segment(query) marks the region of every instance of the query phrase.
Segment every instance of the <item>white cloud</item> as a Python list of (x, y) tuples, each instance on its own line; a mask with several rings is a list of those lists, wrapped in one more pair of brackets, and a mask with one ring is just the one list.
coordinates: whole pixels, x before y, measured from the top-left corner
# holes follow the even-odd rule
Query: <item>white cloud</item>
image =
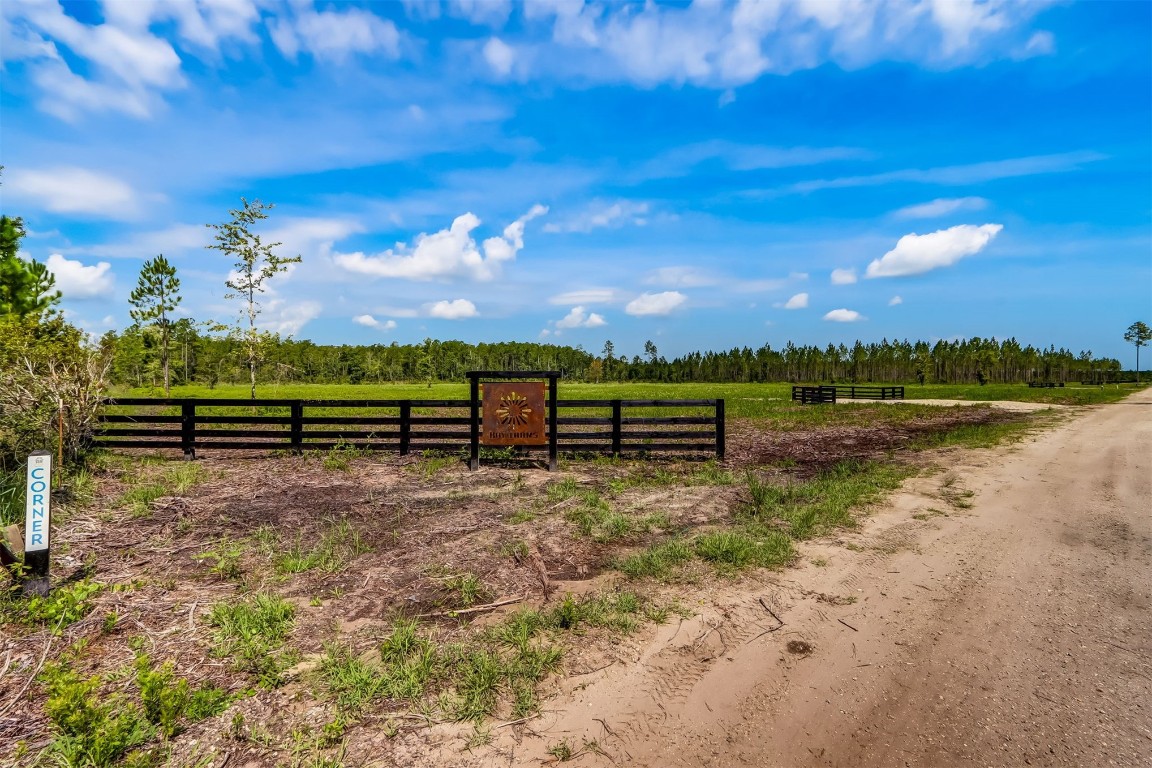
[(736, 95), (734, 89), (728, 89), (722, 93), (717, 102), (719, 108), (723, 108), (736, 101)]
[(696, 267), (685, 266), (662, 267), (652, 271), (644, 279), (644, 284), (672, 287), (697, 287), (714, 285), (718, 282), (717, 278)]
[(463, 319), (478, 316), (477, 309), (471, 301), (464, 299), (458, 299), (451, 301), (441, 301), (423, 306), (429, 316), (442, 319)]
[(557, 329), (584, 328), (591, 328), (600, 327), (608, 324), (603, 317), (596, 313), (586, 313), (584, 306), (576, 306), (563, 318), (555, 323)]
[(128, 184), (115, 177), (72, 166), (41, 169), (13, 169), (5, 180), (5, 187), (10, 194), (36, 201), (47, 210), (59, 213), (84, 214), (120, 220), (134, 218), (138, 213), (138, 196)]
[[(648, 85), (669, 82), (728, 88), (753, 81), (767, 73), (785, 74), (831, 63), (853, 70), (883, 60), (907, 61), (937, 67), (953, 67), (1007, 57), (1015, 58), (1030, 50), (1023, 42), (1036, 34), (1030, 23), (1047, 3), (973, 2), (958, 0), (911, 3), (894, 0), (851, 2), (827, 0), (781, 0), (774, 2), (663, 4), (587, 4), (580, 2), (529, 3), (525, 7), (526, 18), (552, 20), (554, 46), (548, 63), (552, 68), (583, 78), (612, 81), (621, 79)], [(1043, 53), (1046, 47), (1038, 43), (1030, 51), (1033, 55)]]
[(495, 73), (501, 76), (507, 76), (512, 70), (515, 60), (515, 50), (497, 37), (491, 37), (483, 47), (483, 55), (486, 61)]
[(366, 327), (382, 330), (392, 330), (398, 326), (394, 320), (390, 320), (382, 322), (369, 314), (362, 314), (353, 318), (353, 322)]
[(865, 320), (866, 318), (856, 311), (842, 308), (830, 311), (823, 316), (823, 320), (835, 322), (848, 323)]
[(543, 227), (545, 232), (554, 233), (574, 232), (587, 233), (599, 228), (618, 228), (628, 224), (643, 226), (647, 224), (648, 204), (624, 200), (620, 200), (610, 204), (602, 201), (595, 201), (584, 211), (562, 222), (551, 222)]
[(807, 308), (809, 303), (809, 294), (803, 292), (794, 295), (783, 304), (783, 308), (790, 310)]
[(684, 304), (688, 297), (676, 291), (669, 291), (660, 293), (645, 293), (628, 303), (625, 308), (626, 313), (634, 316), (667, 315)]
[(351, 54), (380, 55), (394, 59), (399, 57), (400, 36), (394, 23), (364, 9), (350, 8), (344, 11), (330, 10), (318, 11), (299, 5), (294, 16), (285, 15), (270, 21), (269, 32), (275, 45), (287, 59), (295, 61), (300, 53), (309, 53), (318, 59), (342, 64)]
[(45, 265), (55, 277), (55, 288), (61, 291), (64, 299), (85, 299), (110, 297), (114, 289), (114, 277), (111, 273), (111, 263), (102, 261), (93, 266), (87, 266), (77, 260), (71, 260), (57, 253), (49, 255)]
[(903, 303), (903, 300), (901, 296), (897, 295), (892, 297), (888, 302), (888, 306), (897, 306)]
[(460, 277), (483, 281), (491, 280), (499, 274), (504, 263), (512, 261), (523, 246), (523, 234), (527, 222), (547, 212), (546, 206), (535, 205), (530, 211), (505, 228), (501, 236), (488, 238), (482, 244), (483, 254), (471, 234), (481, 223), (480, 219), (470, 212), (456, 218), (450, 228), (431, 234), (422, 234), (417, 237), (413, 247), (401, 244), (380, 254), (368, 256), (361, 252), (334, 255), (334, 263), (348, 271), (374, 276), (426, 280)]
[(476, 25), (488, 26), (494, 28), (500, 28), (506, 23), (511, 13), (512, 7), (510, 0), (450, 0), (449, 5), (449, 11), (455, 16), (461, 17)]
[(893, 216), (900, 219), (933, 218), (944, 216), (960, 211), (971, 211), (982, 210), (987, 207), (989, 201), (980, 197), (964, 197), (962, 198), (938, 198), (926, 203), (906, 207), (894, 212)]
[(617, 300), (617, 290), (609, 288), (590, 288), (566, 292), (549, 298), (549, 303), (555, 305), (580, 305), (610, 303)]
[(832, 270), (830, 278), (833, 285), (845, 285), (857, 283), (857, 277), (855, 269), (837, 269)]
[(964, 257), (980, 252), (1004, 228), (999, 224), (986, 224), (981, 226), (961, 225), (923, 235), (913, 233), (900, 238), (895, 247), (879, 259), (874, 260), (867, 266), (866, 277), (870, 278), (903, 276), (919, 274), (938, 268), (952, 265)]
[(261, 328), (277, 333), (283, 336), (292, 336), (298, 333), (310, 321), (320, 316), (323, 306), (317, 301), (288, 300), (279, 298), (275, 298), (265, 303), (258, 322)]
[[(219, 2), (112, 2), (101, 4), (102, 24), (86, 24), (65, 13), (58, 2), (23, 2), (11, 0), (0, 5), (4, 17), (0, 27), (0, 47), (6, 60), (27, 60), (32, 79), (41, 90), (40, 109), (72, 122), (88, 111), (119, 111), (141, 119), (150, 116), (161, 92), (182, 88), (186, 84), (181, 59), (172, 44), (175, 40), (202, 57), (219, 60), (223, 41), (259, 42), (252, 28), (261, 18), (256, 4), (250, 0)], [(154, 25), (174, 22), (175, 32), (172, 42), (150, 31)], [(67, 49), (71, 55), (65, 58), (60, 49)]]

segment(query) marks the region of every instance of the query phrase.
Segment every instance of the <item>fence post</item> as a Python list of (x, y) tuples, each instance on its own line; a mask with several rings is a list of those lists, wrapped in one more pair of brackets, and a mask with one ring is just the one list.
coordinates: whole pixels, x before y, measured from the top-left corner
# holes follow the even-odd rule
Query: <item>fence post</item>
[(549, 471), (556, 471), (558, 467), (558, 404), (557, 400), (558, 396), (557, 377), (553, 374), (549, 379), (548, 417), (549, 425)]
[(475, 472), (479, 467), (480, 414), (479, 393), (479, 376), (470, 376), (470, 406), (471, 412), (469, 469)]
[(724, 460), (726, 446), (725, 443), (726, 438), (725, 433), (725, 401), (722, 399), (716, 399), (716, 420), (715, 424), (716, 434), (716, 454), (718, 459)]
[(185, 460), (195, 460), (195, 401), (185, 400), (181, 402), (181, 445)]
[(291, 450), (295, 452), (301, 452), (303, 444), (303, 405), (302, 401), (294, 401), (290, 406), (290, 440)]
[(620, 399), (615, 399), (611, 401), (612, 409), (612, 454), (614, 458), (618, 458), (621, 453), (622, 431), (622, 408)]
[(400, 406), (400, 455), (404, 456), (408, 455), (410, 447), (411, 431), (411, 406), (410, 401), (404, 401)]

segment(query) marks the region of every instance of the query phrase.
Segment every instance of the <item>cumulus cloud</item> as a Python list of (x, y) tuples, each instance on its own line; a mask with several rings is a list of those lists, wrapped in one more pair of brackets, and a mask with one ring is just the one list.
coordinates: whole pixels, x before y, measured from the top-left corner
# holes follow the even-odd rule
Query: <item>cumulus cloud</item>
[(846, 323), (861, 321), (867, 319), (858, 312), (850, 309), (841, 308), (830, 311), (823, 316), (824, 320), (828, 321)]
[(544, 226), (544, 232), (561, 233), (572, 232), (587, 233), (596, 229), (607, 228), (615, 229), (629, 224), (640, 226), (647, 224), (646, 217), (649, 211), (648, 203), (621, 200), (609, 204), (603, 201), (595, 201), (585, 210), (561, 222), (551, 222)]
[(888, 302), (888, 306), (897, 306), (903, 303), (903, 300), (901, 296), (897, 295), (892, 297)]
[(424, 305), (425, 310), (430, 317), (445, 319), (463, 319), (478, 316), (478, 312), (475, 306), (471, 301), (464, 299), (458, 299), (450, 301), (444, 300)]
[(935, 218), (962, 211), (971, 211), (982, 210), (987, 207), (989, 201), (980, 197), (965, 197), (961, 198), (938, 198), (926, 203), (905, 207), (894, 212), (893, 216), (900, 219)]
[(494, 72), (501, 76), (507, 76), (512, 70), (515, 60), (515, 53), (512, 48), (497, 37), (491, 37), (483, 47), (483, 56)]
[(830, 278), (833, 285), (842, 285), (853, 284), (857, 282), (857, 277), (855, 269), (837, 269), (832, 270)]
[(607, 324), (606, 320), (600, 315), (596, 313), (587, 313), (583, 306), (576, 306), (563, 318), (555, 323), (557, 329), (585, 328), (593, 328), (603, 326)]
[(867, 267), (866, 277), (870, 278), (903, 276), (919, 274), (935, 269), (952, 265), (964, 257), (981, 252), (1003, 228), (1001, 224), (986, 224), (981, 226), (961, 225), (923, 235), (913, 233), (900, 238), (895, 247), (880, 258), (872, 261)]
[(676, 290), (658, 293), (645, 293), (628, 303), (625, 308), (626, 313), (634, 316), (667, 315), (683, 305), (688, 298)]
[(116, 177), (72, 166), (41, 169), (14, 169), (4, 181), (8, 193), (34, 201), (47, 210), (59, 213), (80, 214), (120, 220), (134, 218), (138, 213), (138, 196), (129, 185)]
[(394, 320), (389, 320), (382, 322), (369, 314), (362, 314), (353, 318), (353, 322), (363, 326), (380, 330), (392, 330), (398, 326)]
[(471, 233), (482, 223), (473, 213), (466, 213), (456, 218), (449, 228), (432, 234), (420, 234), (412, 247), (402, 244), (375, 255), (366, 255), (361, 252), (334, 255), (334, 263), (348, 271), (372, 276), (427, 280), (461, 277), (481, 281), (491, 280), (499, 274), (504, 263), (512, 261), (523, 246), (525, 223), (547, 212), (546, 206), (535, 205), (529, 212), (506, 227), (501, 236), (487, 238), (479, 248)]
[(571, 291), (556, 295), (549, 298), (549, 303), (555, 305), (582, 305), (604, 303), (611, 303), (617, 299), (617, 290), (609, 288), (589, 288)]
[(696, 267), (685, 266), (662, 267), (652, 271), (644, 279), (644, 284), (672, 287), (695, 287), (715, 285), (718, 281), (716, 277)]
[(803, 292), (794, 295), (783, 304), (783, 308), (790, 310), (807, 308), (809, 303), (809, 293)]
[(110, 297), (114, 289), (114, 277), (111, 273), (111, 263), (102, 261), (93, 266), (88, 266), (77, 260), (71, 260), (59, 254), (51, 254), (46, 261), (46, 267), (55, 277), (55, 286), (62, 294), (64, 299), (89, 299)]

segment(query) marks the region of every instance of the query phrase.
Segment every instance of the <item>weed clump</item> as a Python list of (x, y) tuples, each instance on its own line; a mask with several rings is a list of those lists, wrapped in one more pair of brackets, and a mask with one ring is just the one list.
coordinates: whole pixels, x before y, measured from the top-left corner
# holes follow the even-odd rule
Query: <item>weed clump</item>
[(207, 622), (216, 629), (214, 653), (218, 656), (234, 656), (237, 667), (256, 676), (260, 684), (266, 687), (276, 687), (282, 683), (282, 672), (286, 665), (282, 654), (276, 653), (285, 641), (294, 621), (295, 607), (276, 595), (261, 593), (236, 603), (221, 602), (213, 606)]

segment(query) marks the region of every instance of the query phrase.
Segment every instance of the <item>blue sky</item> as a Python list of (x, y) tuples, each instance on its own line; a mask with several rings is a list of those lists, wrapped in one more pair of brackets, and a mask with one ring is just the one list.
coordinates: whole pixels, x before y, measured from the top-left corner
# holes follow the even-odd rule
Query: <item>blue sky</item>
[(212, 249), (207, 223), (223, 222), (244, 196), (276, 204), (264, 231), (302, 264), (271, 282), (261, 318), (268, 329), (321, 343), (541, 340), (640, 355), (648, 338), (668, 357), (698, 349), (905, 338), (1004, 337), (1131, 359), (1121, 334), (1137, 318), (1152, 323), (1152, 3), (797, 0), (647, 4), (480, 0), (350, 3), (254, 0), (71, 2), (3, 1), (0, 211), (26, 220), (24, 254), (54, 269), (71, 319), (96, 334), (129, 324), (127, 297), (145, 260), (162, 252), (179, 269), (185, 312), (199, 320), (231, 321), (239, 309), (223, 299), (231, 261)]

